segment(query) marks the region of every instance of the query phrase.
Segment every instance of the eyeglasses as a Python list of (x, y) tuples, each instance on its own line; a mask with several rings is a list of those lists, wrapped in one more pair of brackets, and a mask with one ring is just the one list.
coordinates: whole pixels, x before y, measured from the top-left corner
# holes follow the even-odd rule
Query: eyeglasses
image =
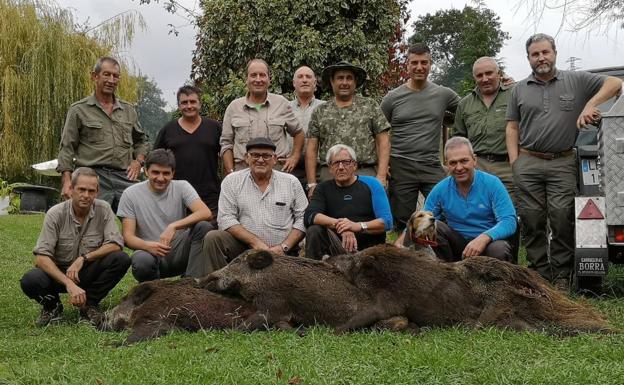
[(353, 159), (343, 159), (345, 160), (340, 160), (332, 161), (330, 164), (330, 166), (334, 167), (338, 167), (340, 165), (347, 167), (352, 165), (356, 163), (355, 162)]
[(274, 155), (273, 153), (269, 154), (270, 153), (248, 153), (250, 157), (254, 160), (259, 160), (257, 159), (261, 158), (266, 161), (272, 158)]

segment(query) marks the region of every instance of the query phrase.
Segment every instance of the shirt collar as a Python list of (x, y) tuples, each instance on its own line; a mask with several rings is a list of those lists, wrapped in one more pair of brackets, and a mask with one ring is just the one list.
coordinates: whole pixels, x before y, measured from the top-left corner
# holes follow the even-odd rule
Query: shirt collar
[[(249, 102), (249, 92), (246, 93), (245, 101), (245, 105), (247, 108), (251, 108), (255, 109), (256, 108), (256, 104)], [(269, 106), (270, 104), (270, 93), (267, 92), (267, 96), (264, 102), (259, 104), (261, 105), (259, 106)]]
[[(80, 223), (77, 218), (74, 211), (72, 201), (72, 199), (68, 199), (68, 201), (70, 216), (73, 222), (80, 225)], [(89, 220), (94, 217), (95, 213), (95, 208), (94, 210), (95, 204), (95, 199), (91, 206), (89, 212), (87, 216), (87, 220)], [(87, 222), (86, 220), (85, 223)]]
[[(554, 77), (547, 82), (551, 82), (555, 80), (560, 80), (564, 79), (565, 75), (565, 73), (556, 68), (555, 71)], [(545, 84), (546, 83), (536, 78), (534, 73), (532, 72), (528, 77), (527, 83), (528, 82), (529, 83), (533, 82), (534, 83), (541, 84)]]
[[(102, 106), (95, 96), (95, 91), (94, 93), (87, 97), (87, 104), (90, 105), (94, 105), (99, 107), (102, 108)], [(120, 103), (118, 97), (117, 99), (115, 95), (113, 95), (113, 99), (114, 101), (113, 106), (113, 110), (120, 109), (124, 109), (123, 105)]]

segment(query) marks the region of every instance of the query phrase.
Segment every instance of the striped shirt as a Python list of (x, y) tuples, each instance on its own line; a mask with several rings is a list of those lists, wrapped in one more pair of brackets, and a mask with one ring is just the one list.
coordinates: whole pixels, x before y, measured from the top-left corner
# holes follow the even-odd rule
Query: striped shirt
[(280, 244), (284, 241), (290, 232), (294, 228), (305, 232), (303, 217), (308, 202), (305, 194), (298, 179), (293, 175), (273, 170), (270, 182), (263, 193), (252, 178), (250, 168), (229, 174), (222, 182), (219, 201), (218, 220), (219, 230), (226, 230), (235, 225), (241, 225), (248, 231), (255, 235), (269, 246)]

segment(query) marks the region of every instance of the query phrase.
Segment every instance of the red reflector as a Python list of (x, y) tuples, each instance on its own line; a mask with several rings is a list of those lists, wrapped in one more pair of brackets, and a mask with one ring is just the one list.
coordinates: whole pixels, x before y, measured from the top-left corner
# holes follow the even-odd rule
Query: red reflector
[(615, 240), (617, 242), (624, 242), (624, 228), (617, 228), (614, 230)]
[(578, 219), (604, 219), (604, 217), (597, 206), (592, 199), (588, 199), (588, 200), (585, 206), (581, 211), (578, 217)]

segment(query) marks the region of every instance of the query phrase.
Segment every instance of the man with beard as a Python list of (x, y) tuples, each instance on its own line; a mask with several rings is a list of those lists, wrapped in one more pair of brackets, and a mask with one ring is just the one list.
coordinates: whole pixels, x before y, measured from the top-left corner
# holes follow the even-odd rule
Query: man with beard
[(529, 267), (535, 269), (542, 277), (553, 282), (557, 288), (563, 291), (569, 290), (574, 250), (574, 198), (576, 191), (576, 162), (573, 148), (579, 129), (591, 123), (597, 123), (601, 117), (597, 106), (617, 94), (622, 82), (617, 78), (598, 75), (582, 71), (562, 71), (555, 67), (557, 53), (554, 38), (544, 34), (535, 34), (526, 41), (527, 56), (533, 73), (518, 83), (512, 92), (507, 111), (506, 143), (517, 189), (518, 209), (523, 229)]

